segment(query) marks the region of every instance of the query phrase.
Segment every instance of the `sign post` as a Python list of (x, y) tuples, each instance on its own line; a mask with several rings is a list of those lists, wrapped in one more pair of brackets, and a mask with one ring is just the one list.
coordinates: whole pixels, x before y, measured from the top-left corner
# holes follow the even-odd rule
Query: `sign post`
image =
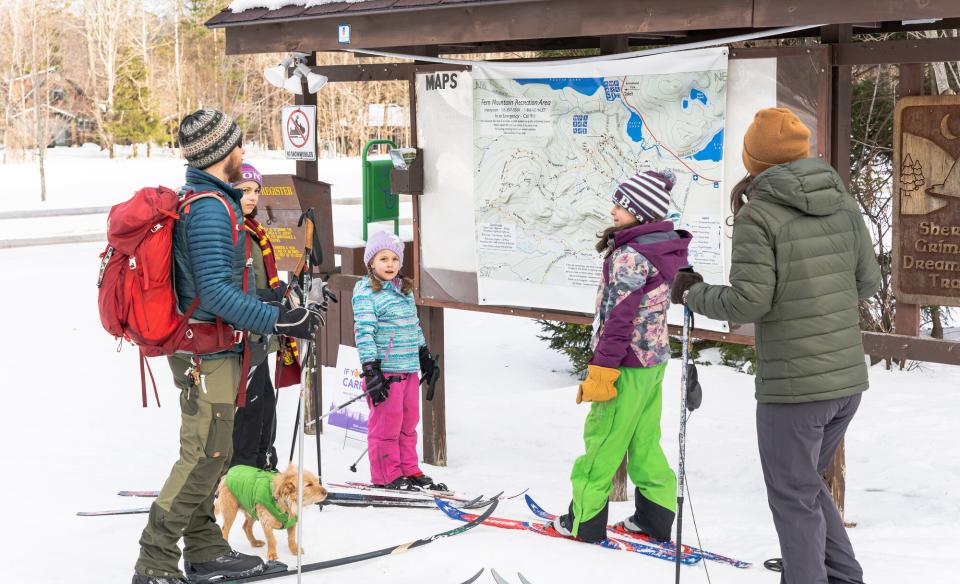
[(893, 286), (898, 302), (922, 305), (960, 306), (960, 96), (920, 96), (904, 98), (898, 101), (895, 113), (894, 141), (893, 222)]

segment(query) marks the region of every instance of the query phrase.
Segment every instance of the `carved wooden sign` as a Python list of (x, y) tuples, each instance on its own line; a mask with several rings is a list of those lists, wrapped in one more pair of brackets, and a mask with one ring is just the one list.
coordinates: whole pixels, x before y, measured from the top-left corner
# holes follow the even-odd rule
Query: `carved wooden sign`
[(266, 230), (273, 246), (279, 271), (294, 271), (303, 255), (305, 232), (305, 227), (297, 225), (303, 210), (315, 208), (316, 226), (323, 254), (322, 264), (315, 269), (319, 272), (332, 272), (335, 268), (333, 249), (332, 203), (330, 193), (330, 185), (320, 182), (307, 181), (292, 175), (263, 175), (262, 193), (257, 206), (257, 218)]
[(893, 207), (893, 277), (894, 293), (899, 301), (914, 304), (950, 306), (960, 306), (960, 96), (903, 97), (896, 105), (894, 128), (894, 164), (892, 185)]

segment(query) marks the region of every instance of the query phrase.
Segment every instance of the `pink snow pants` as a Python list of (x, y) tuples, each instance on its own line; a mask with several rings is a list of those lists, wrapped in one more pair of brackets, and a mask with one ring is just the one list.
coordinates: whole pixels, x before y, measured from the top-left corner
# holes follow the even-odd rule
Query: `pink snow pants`
[(414, 476), (422, 473), (418, 465), (417, 442), (418, 438), (417, 427), (420, 417), (420, 398), (418, 373), (404, 373), (406, 374), (385, 373), (385, 378), (394, 380), (389, 386), (387, 400), (375, 407), (367, 397), (368, 406), (371, 410), (368, 422), (368, 454), (372, 484), (388, 484), (402, 476)]

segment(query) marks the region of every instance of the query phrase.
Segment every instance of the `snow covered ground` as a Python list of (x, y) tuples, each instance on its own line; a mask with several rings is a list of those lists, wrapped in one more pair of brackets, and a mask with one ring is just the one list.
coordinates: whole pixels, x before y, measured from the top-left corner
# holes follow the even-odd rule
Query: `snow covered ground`
[[(10, 555), (3, 582), (128, 583), (146, 516), (75, 517), (76, 511), (147, 505), (149, 500), (116, 497), (118, 489), (158, 489), (177, 455), (179, 410), (166, 362), (153, 360), (163, 407), (140, 408), (138, 360), (129, 346), (120, 350), (99, 324), (94, 283), (102, 243), (0, 249), (0, 268), (8, 277), (1, 293), (6, 333), (0, 341), (7, 400), (1, 438), (8, 449), (8, 469), (0, 491), (6, 505), (4, 538)], [(960, 471), (955, 414), (960, 408), (960, 368), (932, 365), (911, 373), (871, 369), (872, 386), (847, 436), (847, 519), (858, 525), (849, 532), (870, 583), (951, 582), (960, 553), (953, 544), (960, 521)], [(466, 494), (516, 493), (525, 488), (547, 509), (562, 510), (569, 500), (569, 469), (582, 448), (580, 434), (587, 406), (574, 404), (576, 381), (566, 373), (567, 362), (536, 339), (537, 325), (527, 319), (450, 310), (446, 314), (447, 423), (449, 467), (424, 470)], [(776, 583), (779, 576), (758, 565), (779, 551), (767, 507), (755, 441), (752, 377), (721, 366), (700, 368), (705, 404), (689, 420), (687, 475), (702, 544), (706, 549), (755, 562), (758, 566), (744, 571), (714, 563), (705, 564), (713, 583)], [(602, 581), (671, 582), (674, 566), (655, 559), (519, 532), (480, 527), (468, 533), (399, 555), (305, 575), (306, 582), (411, 584), (424, 581), (440, 584), (461, 582), (481, 567), (494, 568), (515, 583), (518, 570), (535, 584)], [(455, 524), (437, 511), (335, 508), (307, 510), (304, 518), (306, 562), (382, 548), (447, 529)], [(331, 427), (323, 437), (324, 482), (367, 479), (365, 462), (356, 476), (347, 469), (364, 447)], [(672, 462), (676, 457), (679, 367), (671, 362), (665, 384), (663, 445)], [(280, 397), (278, 445), (282, 460), (287, 457), (296, 401), (294, 390), (284, 390)], [(155, 176), (180, 171), (173, 159), (121, 173), (132, 183), (176, 181)], [(501, 502), (497, 516), (533, 519), (521, 499)], [(87, 174), (101, 177), (126, 166), (103, 160), (91, 164)], [(683, 569), (683, 582), (708, 582), (704, 565)], [(18, 180), (18, 169), (0, 165), (0, 185)], [(231, 541), (239, 551), (253, 552), (236, 526)], [(628, 515), (631, 503), (613, 504), (612, 519)], [(310, 436), (304, 453), (309, 467), (315, 466), (314, 442)], [(684, 525), (688, 543), (695, 538), (688, 508)], [(90, 193), (77, 190), (83, 205), (100, 204)], [(281, 561), (295, 561), (281, 545)]]
[[(48, 236), (101, 234), (105, 232), (106, 213), (57, 217), (3, 218), (3, 214), (23, 210), (63, 210), (92, 207), (108, 207), (129, 198), (136, 190), (144, 186), (161, 184), (173, 188), (182, 184), (186, 164), (174, 151), (155, 149), (152, 158), (143, 157), (144, 147), (140, 148), (141, 158), (130, 158), (130, 147), (117, 146), (117, 157), (111, 160), (106, 152), (90, 144), (80, 148), (56, 148), (47, 150), (47, 201), (41, 204), (39, 176), (36, 162), (25, 161), (0, 165), (0, 240), (14, 240)], [(361, 163), (358, 157), (333, 159), (320, 159), (319, 164), (319, 179), (332, 185), (336, 244), (341, 245), (361, 242), (359, 223), (361, 215)], [(285, 174), (294, 172), (296, 163), (283, 158), (281, 152), (248, 149), (246, 158), (264, 174)], [(411, 203), (401, 200), (401, 237), (412, 238), (409, 223), (412, 213)]]

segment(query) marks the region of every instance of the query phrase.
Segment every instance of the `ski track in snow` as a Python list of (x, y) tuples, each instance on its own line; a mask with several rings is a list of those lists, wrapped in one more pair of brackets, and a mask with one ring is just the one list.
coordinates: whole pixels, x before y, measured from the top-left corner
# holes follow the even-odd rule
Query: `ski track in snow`
[[(25, 463), (9, 465), (16, 479), (1, 481), (8, 525), (5, 538), (13, 555), (3, 581), (62, 582), (129, 582), (146, 516), (75, 517), (75, 511), (138, 506), (144, 501), (114, 496), (119, 489), (159, 489), (178, 453), (179, 409), (166, 361), (152, 360), (163, 407), (142, 409), (136, 351), (118, 345), (100, 326), (94, 286), (102, 243), (0, 250), (0, 263), (9, 283), (1, 291), (7, 332), (0, 342), (8, 398), (2, 438)], [(526, 489), (548, 510), (562, 513), (569, 500), (569, 474), (574, 458), (581, 453), (582, 422), (589, 408), (575, 405), (576, 381), (566, 371), (567, 361), (536, 338), (538, 326), (528, 319), (448, 310), (443, 358), (447, 373), (448, 467), (423, 470), (468, 496)], [(847, 436), (847, 520), (858, 524), (849, 532), (869, 583), (949, 582), (946, 572), (960, 557), (952, 543), (960, 517), (960, 463), (954, 414), (960, 407), (960, 368), (926, 364), (920, 372), (890, 372), (871, 367), (871, 385)], [(687, 505), (683, 541), (758, 565), (745, 571), (712, 563), (708, 566), (713, 583), (777, 583), (780, 575), (760, 568), (764, 559), (780, 555), (765, 496), (755, 440), (753, 377), (717, 365), (700, 367), (705, 402), (688, 425), (688, 481), (701, 538), (698, 545)], [(520, 570), (534, 584), (621, 578), (650, 583), (673, 581), (673, 565), (597, 547), (480, 527), (469, 533), (400, 555), (305, 575), (306, 582), (462, 582), (482, 566), (513, 576)], [(436, 510), (328, 508), (305, 511), (305, 563), (396, 545), (455, 526)], [(323, 437), (323, 478), (328, 482), (369, 479), (365, 460), (353, 475), (347, 468), (365, 447), (362, 441), (345, 440), (341, 429), (328, 428)], [(154, 163), (89, 162), (88, 174), (126, 183), (177, 182), (165, 177), (182, 170), (181, 161), (160, 158)], [(667, 366), (662, 443), (674, 468), (677, 450), (679, 366), (675, 360)], [(297, 393), (281, 390), (277, 446), (282, 461), (288, 456)], [(521, 497), (500, 503), (497, 516), (533, 520)], [(23, 192), (7, 191), (0, 201), (0, 208), (22, 208), (30, 204)], [(0, 185), (26, 178), (19, 165), (0, 165)], [(240, 552), (255, 553), (239, 529), (236, 524), (230, 541)], [(683, 582), (707, 582), (702, 566), (684, 568)], [(617, 521), (631, 512), (632, 503), (614, 503), (609, 516)], [(307, 468), (315, 467), (314, 437), (305, 438)], [(77, 192), (84, 204), (110, 204), (95, 193)], [(281, 543), (280, 560), (295, 565), (295, 559)]]

